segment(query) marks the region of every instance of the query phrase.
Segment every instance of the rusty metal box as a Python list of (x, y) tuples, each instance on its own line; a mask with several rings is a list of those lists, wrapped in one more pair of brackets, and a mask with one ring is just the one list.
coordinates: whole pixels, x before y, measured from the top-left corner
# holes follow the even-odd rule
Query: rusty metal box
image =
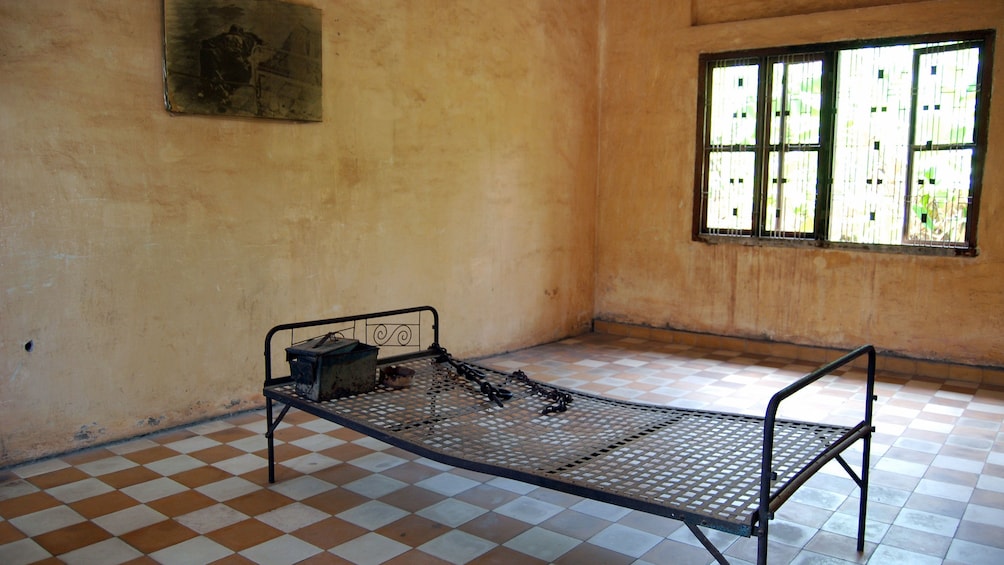
[(376, 386), (376, 361), (378, 348), (352, 339), (338, 338), (330, 334), (298, 343), (286, 348), (287, 356), (296, 393), (315, 401), (328, 400), (373, 391)]

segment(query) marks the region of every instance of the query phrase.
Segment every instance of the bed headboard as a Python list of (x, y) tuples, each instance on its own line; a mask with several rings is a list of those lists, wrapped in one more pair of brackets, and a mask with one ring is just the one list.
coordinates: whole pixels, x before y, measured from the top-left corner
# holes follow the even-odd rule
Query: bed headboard
[[(439, 313), (430, 305), (342, 317), (287, 323), (273, 327), (267, 334), (265, 340), (265, 387), (288, 377), (289, 370), (285, 355), (285, 348), (313, 337), (329, 334), (339, 338), (355, 339), (363, 343), (379, 347), (378, 361), (382, 363), (406, 359), (427, 354), (429, 347), (439, 343)], [(273, 377), (276, 373), (282, 377)]]

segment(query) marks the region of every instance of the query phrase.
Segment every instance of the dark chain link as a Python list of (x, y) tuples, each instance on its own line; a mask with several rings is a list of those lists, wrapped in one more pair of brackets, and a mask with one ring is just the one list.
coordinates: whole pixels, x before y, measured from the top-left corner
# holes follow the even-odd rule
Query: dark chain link
[[(474, 383), (483, 395), (500, 407), (504, 406), (503, 401), (511, 399), (514, 394), (507, 389), (492, 385), (484, 371), (477, 367), (468, 363), (454, 359), (446, 349), (437, 344), (433, 344), (430, 349), (438, 354), (434, 362), (440, 364), (445, 363), (453, 367), (459, 375)], [(541, 396), (552, 402), (541, 411), (542, 415), (565, 412), (572, 401), (571, 395), (532, 380), (521, 370), (518, 370), (506, 375), (506, 382), (517, 382), (529, 388), (533, 394)]]

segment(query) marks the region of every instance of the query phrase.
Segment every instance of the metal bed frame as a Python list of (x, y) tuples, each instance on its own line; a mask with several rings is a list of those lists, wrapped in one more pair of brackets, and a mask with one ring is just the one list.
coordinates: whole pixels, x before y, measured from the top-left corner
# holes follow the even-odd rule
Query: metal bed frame
[[(836, 460), (860, 488), (857, 551), (863, 551), (864, 543), (875, 376), (875, 349), (867, 344), (795, 381), (772, 396), (763, 417), (627, 402), (569, 390), (532, 380), (520, 371), (509, 373), (455, 359), (439, 345), (439, 315), (433, 307), (420, 307), (280, 325), (270, 329), (265, 340), (265, 381), (269, 482), (275, 482), (275, 433), (291, 406), (441, 463), (516, 480), (682, 521), (720, 564), (729, 563), (698, 526), (758, 539), (757, 564), (767, 563), (769, 523), (777, 509), (808, 479), (830, 461)], [(317, 403), (295, 394), (290, 376), (273, 378), (273, 353), (283, 347), (273, 341), (278, 334), (289, 333), (291, 345), (298, 330), (320, 329), (382, 348), (377, 367), (396, 365), (415, 370), (413, 385), (397, 390), (380, 385), (372, 392)], [(867, 355), (867, 387), (862, 420), (853, 427), (779, 419), (777, 415), (781, 402), (839, 368)], [(863, 441), (859, 471), (847, 463), (842, 453), (859, 441)], [(276, 401), (284, 406), (276, 417), (273, 410)]]

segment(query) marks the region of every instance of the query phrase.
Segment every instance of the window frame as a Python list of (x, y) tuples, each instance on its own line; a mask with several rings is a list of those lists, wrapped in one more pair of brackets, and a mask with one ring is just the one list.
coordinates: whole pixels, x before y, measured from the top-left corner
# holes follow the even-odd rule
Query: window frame
[[(711, 53), (703, 53), (699, 56), (692, 240), (708, 243), (731, 243), (750, 246), (814, 247), (910, 254), (975, 257), (979, 252), (977, 238), (984, 165), (986, 158), (995, 38), (995, 30), (981, 30), (907, 36)], [(980, 62), (977, 70), (980, 88), (976, 91), (969, 207), (966, 212), (965, 241), (954, 245), (937, 245), (921, 240), (909, 240), (906, 236), (908, 220), (904, 220), (904, 238), (902, 244), (862, 243), (829, 240), (835, 137), (837, 72), (838, 52), (855, 49), (944, 42), (948, 41), (980, 46)], [(767, 166), (762, 162), (774, 152), (770, 137), (771, 108), (770, 83), (773, 65), (799, 56), (821, 61), (821, 90), (816, 198), (812, 232), (782, 232), (766, 235)], [(707, 228), (708, 205), (704, 197), (712, 154), (717, 150), (711, 143), (711, 70), (717, 62), (742, 61), (758, 65), (758, 100), (756, 126), (754, 187), (750, 230)], [(909, 162), (912, 170), (916, 104), (911, 104)], [(905, 184), (902, 204), (908, 207), (912, 180), (901, 179)]]

